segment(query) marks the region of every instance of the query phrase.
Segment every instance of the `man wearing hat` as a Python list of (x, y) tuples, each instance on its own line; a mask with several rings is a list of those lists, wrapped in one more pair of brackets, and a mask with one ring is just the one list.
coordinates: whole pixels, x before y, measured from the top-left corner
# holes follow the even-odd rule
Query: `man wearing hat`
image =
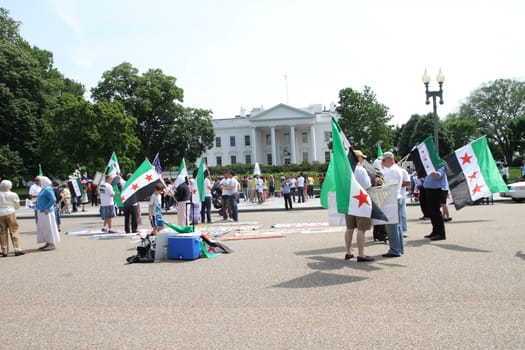
[[(357, 262), (363, 262), (374, 261), (375, 259), (364, 254), (364, 250), (365, 232), (371, 228), (371, 218), (362, 217), (346, 214), (345, 217), (346, 226), (345, 237), (345, 243), (346, 249), (345, 260), (348, 260), (354, 257), (351, 247), (354, 229), (357, 229), (357, 241), (358, 251)], [(361, 150), (354, 150), (354, 154), (357, 156), (358, 162), (354, 170), (354, 179), (366, 190), (371, 187), (371, 181), (367, 172), (362, 165), (363, 162), (366, 157)]]
[(411, 183), (403, 181), (403, 173), (401, 168), (396, 164), (393, 152), (385, 152), (382, 157), (382, 161), (384, 180), (377, 178), (376, 181), (379, 185), (384, 184), (396, 184), (398, 208), (396, 223), (388, 224), (385, 225), (389, 240), (389, 246), (390, 248), (388, 252), (382, 255), (384, 257), (400, 257), (404, 252), (403, 234), (401, 230), (398, 230), (399, 220), (402, 201), (402, 188), (407, 186)]

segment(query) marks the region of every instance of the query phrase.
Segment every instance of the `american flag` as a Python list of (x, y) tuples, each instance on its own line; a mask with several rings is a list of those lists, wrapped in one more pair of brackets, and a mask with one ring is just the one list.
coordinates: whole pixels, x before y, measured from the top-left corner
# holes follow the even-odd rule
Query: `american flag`
[(155, 170), (159, 175), (162, 181), (163, 182), (164, 182), (163, 179), (162, 169), (159, 157), (159, 153), (157, 153), (152, 163), (153, 167), (154, 165)]

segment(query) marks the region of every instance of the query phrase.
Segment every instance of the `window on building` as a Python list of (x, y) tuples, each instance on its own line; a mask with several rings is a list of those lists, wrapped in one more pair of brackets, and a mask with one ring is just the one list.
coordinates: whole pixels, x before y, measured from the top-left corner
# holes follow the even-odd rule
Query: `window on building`
[(308, 152), (303, 152), (303, 162), (307, 162), (309, 161)]
[(236, 140), (235, 136), (230, 136), (230, 145), (231, 147), (235, 147), (236, 145)]
[(330, 142), (331, 140), (331, 132), (329, 131), (325, 131), (324, 134), (324, 142)]
[(267, 163), (268, 165), (272, 165), (272, 155), (273, 154), (269, 153), (267, 155)]
[(284, 161), (285, 164), (291, 164), (291, 162), (290, 158), (285, 158)]
[(215, 140), (215, 147), (219, 147), (217, 148), (221, 147), (221, 137), (216, 137)]
[(327, 151), (325, 153), (325, 163), (329, 163), (330, 161), (330, 153), (331, 152)]
[(231, 156), (231, 163), (232, 165), (237, 163), (236, 158), (236, 156)]
[(222, 158), (221, 156), (217, 156), (216, 159), (216, 165), (218, 166), (222, 166)]
[(302, 143), (306, 144), (307, 142), (308, 144), (308, 134), (305, 132), (303, 132), (302, 135)]
[(244, 139), (245, 145), (246, 146), (250, 146), (250, 137), (249, 135), (245, 135)]
[(253, 163), (251, 161), (251, 156), (252, 155), (249, 154), (245, 155), (245, 164), (249, 164)]
[(283, 144), (285, 145), (289, 145), (290, 143), (290, 135), (289, 133), (285, 133), (284, 135), (283, 133)]
[(266, 145), (271, 145), (271, 136), (272, 135), (268, 134), (266, 136)]

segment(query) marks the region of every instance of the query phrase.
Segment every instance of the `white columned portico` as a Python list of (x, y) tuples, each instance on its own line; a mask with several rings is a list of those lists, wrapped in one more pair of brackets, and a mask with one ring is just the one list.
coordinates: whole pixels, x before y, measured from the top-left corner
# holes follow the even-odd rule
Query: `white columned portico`
[(277, 157), (276, 156), (277, 153), (276, 146), (275, 127), (274, 125), (270, 126), (271, 130), (271, 141), (272, 159), (272, 165), (277, 165), (276, 160)]
[(257, 151), (257, 145), (255, 125), (250, 127), (251, 134), (251, 138), (252, 154), (252, 164), (255, 164), (257, 161), (256, 157)]
[(315, 128), (314, 124), (310, 124), (311, 145), (311, 154), (312, 154), (311, 158), (312, 162), (317, 160), (316, 149), (317, 149), (316, 146)]
[(297, 163), (296, 158), (297, 160), (296, 153), (295, 129), (294, 125), (291, 125), (290, 128), (290, 137), (291, 155), (291, 164), (295, 164)]

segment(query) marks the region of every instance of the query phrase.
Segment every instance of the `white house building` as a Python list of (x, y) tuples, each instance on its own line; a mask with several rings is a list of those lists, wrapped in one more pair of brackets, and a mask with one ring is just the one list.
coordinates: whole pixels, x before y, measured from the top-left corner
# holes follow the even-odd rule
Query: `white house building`
[(271, 165), (293, 164), (305, 162), (313, 162), (328, 163), (330, 158), (330, 152), (328, 145), (331, 139), (331, 116), (337, 117), (335, 110), (335, 104), (332, 103), (329, 110), (325, 110), (321, 105), (312, 105), (308, 108), (300, 109), (281, 103), (269, 109), (253, 109), (250, 115), (240, 115), (233, 118), (212, 120), (215, 133), (215, 146), (202, 155), (206, 158), (208, 166), (225, 166), (237, 163), (252, 164), (257, 163)]

